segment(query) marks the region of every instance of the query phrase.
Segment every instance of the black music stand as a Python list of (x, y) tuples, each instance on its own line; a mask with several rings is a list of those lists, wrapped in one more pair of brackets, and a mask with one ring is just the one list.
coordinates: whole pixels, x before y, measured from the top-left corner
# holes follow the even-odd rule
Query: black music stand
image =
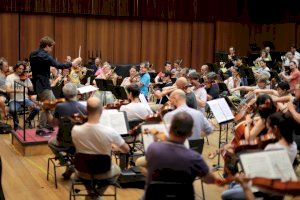
[[(219, 141), (218, 148), (220, 149), (222, 143), (227, 143), (228, 129), (228, 124), (234, 120), (234, 117), (230, 109), (228, 104), (224, 98), (220, 98), (218, 99), (212, 100), (207, 102), (211, 110), (219, 125)], [(224, 125), (226, 125), (226, 138), (225, 142), (222, 142), (222, 127)], [(217, 164), (214, 164), (213, 166), (215, 170), (222, 168), (222, 167), (220, 164), (220, 153), (218, 153), (218, 159)]]
[(113, 86), (113, 81), (111, 80), (100, 79), (96, 78), (96, 80), (95, 78), (96, 84), (99, 89), (99, 90), (104, 92), (104, 95), (103, 104), (106, 105), (106, 92), (109, 91), (110, 91), (110, 87)]
[(113, 94), (116, 98), (116, 99), (120, 99), (123, 100), (127, 99), (127, 89), (126, 91), (125, 87), (121, 86), (117, 86), (109, 85), (109, 87), (108, 85), (109, 89)]

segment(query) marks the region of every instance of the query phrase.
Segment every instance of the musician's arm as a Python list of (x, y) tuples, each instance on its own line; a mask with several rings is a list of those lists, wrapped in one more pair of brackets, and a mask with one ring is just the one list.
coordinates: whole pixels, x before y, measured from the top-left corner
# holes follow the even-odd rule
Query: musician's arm
[(279, 97), (275, 99), (272, 100), (275, 102), (285, 102), (292, 101), (293, 100), (293, 96), (289, 95), (285, 96)]
[(276, 90), (270, 89), (256, 89), (255, 88), (254, 93), (258, 94), (263, 93), (276, 96), (279, 96), (278, 92)]
[(231, 92), (233, 92), (237, 90), (247, 91), (251, 91), (255, 90), (255, 88), (250, 86), (239, 86), (241, 87), (237, 87), (231, 90)]
[(289, 82), (292, 78), (292, 76), (285, 75), (285, 73), (280, 73), (279, 76), (285, 81)]
[(52, 83), (51, 82), (51, 87), (57, 86), (56, 85), (62, 78), (62, 77), (60, 74), (55, 80), (51, 81)]
[(251, 129), (251, 124), (250, 120), (246, 120), (245, 137), (246, 140), (251, 140), (256, 138), (259, 134), (265, 127), (265, 126), (262, 119), (259, 119)]
[(300, 124), (300, 113), (297, 112), (293, 103), (292, 102), (288, 102), (287, 107), (295, 121), (299, 124)]

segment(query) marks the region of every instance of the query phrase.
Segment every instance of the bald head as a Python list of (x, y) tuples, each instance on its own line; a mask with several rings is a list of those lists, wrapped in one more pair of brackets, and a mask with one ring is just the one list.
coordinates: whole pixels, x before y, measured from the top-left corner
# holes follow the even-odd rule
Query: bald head
[(180, 89), (177, 89), (175, 90), (171, 93), (170, 98), (169, 98), (171, 102), (174, 106), (178, 107), (184, 104), (186, 104), (186, 95), (184, 91)]
[(102, 110), (102, 104), (99, 98), (95, 97), (90, 97), (87, 101), (87, 111), (89, 116), (95, 115), (96, 114), (100, 114), (101, 116)]
[(180, 89), (185, 89), (185, 88), (188, 84), (188, 82), (186, 78), (185, 77), (181, 77), (177, 79), (175, 85), (176, 83), (177, 88)]

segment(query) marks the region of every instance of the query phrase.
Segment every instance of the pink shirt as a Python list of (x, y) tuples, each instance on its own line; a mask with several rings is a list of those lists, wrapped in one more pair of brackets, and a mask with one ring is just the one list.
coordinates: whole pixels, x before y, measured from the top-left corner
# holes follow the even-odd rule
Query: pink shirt
[(104, 73), (102, 69), (103, 68), (98, 68), (98, 69), (95, 74), (95, 76), (102, 75)]
[(291, 78), (290, 82), (289, 83), (291, 92), (292, 91), (293, 91), (298, 83), (300, 83), (300, 71), (296, 70), (298, 71), (291, 72), (290, 76)]

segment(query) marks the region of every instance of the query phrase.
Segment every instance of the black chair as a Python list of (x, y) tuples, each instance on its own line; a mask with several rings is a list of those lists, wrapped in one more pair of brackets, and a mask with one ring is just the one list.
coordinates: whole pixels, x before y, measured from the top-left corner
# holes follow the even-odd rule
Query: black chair
[[(108, 179), (100, 179), (102, 180), (95, 179), (95, 175), (100, 174), (102, 174), (108, 172), (111, 168), (111, 158), (109, 155), (93, 154), (76, 153), (75, 155), (74, 162), (75, 169), (80, 172), (90, 175), (90, 179), (85, 179), (81, 178), (72, 180), (72, 183), (70, 193), (70, 200), (71, 200), (72, 196), (74, 200), (76, 196), (90, 196), (95, 195), (100, 196), (113, 196), (115, 200), (117, 199), (117, 190), (118, 184), (114, 178)], [(113, 185), (114, 187), (114, 193), (112, 194), (99, 194), (98, 190), (97, 189), (109, 186), (109, 185)], [(93, 193), (82, 194), (80, 189), (76, 187), (80, 185), (83, 185), (88, 186), (93, 189)]]
[(173, 170), (168, 168), (169, 169), (165, 169), (155, 170), (152, 175), (152, 179), (153, 179), (147, 187), (146, 191), (145, 192), (145, 199), (148, 200), (153, 200), (153, 199), (157, 200), (174, 199), (178, 200), (181, 199), (190, 200), (194, 200), (194, 193), (193, 182), (190, 178), (185, 172)]

